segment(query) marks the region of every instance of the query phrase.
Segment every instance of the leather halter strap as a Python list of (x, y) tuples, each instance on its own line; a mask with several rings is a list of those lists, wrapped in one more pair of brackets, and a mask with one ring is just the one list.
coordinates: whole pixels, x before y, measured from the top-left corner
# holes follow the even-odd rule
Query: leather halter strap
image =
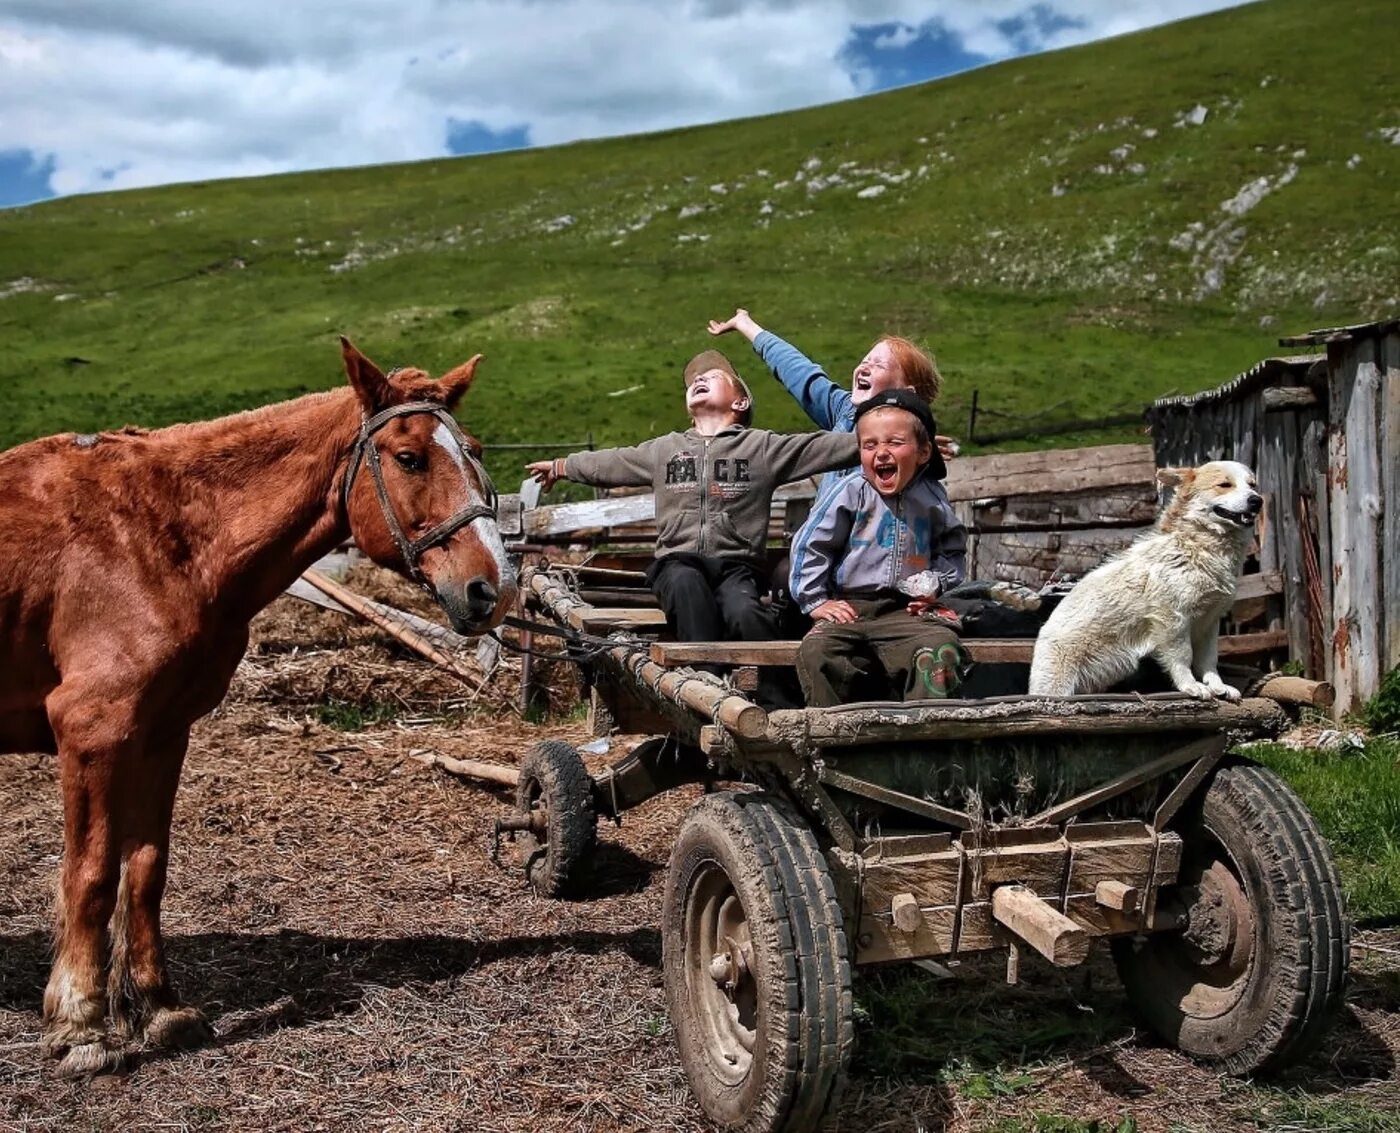
[[(363, 420), (351, 454), (342, 494), (343, 504), (348, 514), (351, 491), (362, 463), (369, 468), (385, 523), (400, 552), (409, 575), (422, 586), (430, 587), (420, 568), (419, 561), (425, 551), (445, 542), (458, 530), (479, 518), (498, 519), (498, 498), (494, 485), (482, 464), (471, 452), (465, 435), (451, 413), (441, 404), (425, 401), (415, 401), (391, 406)], [(395, 418), (420, 414), (430, 414), (446, 427), (456, 442), (465, 467), (476, 474), (486, 502), (467, 506), (414, 540), (408, 538), (397, 518), (385, 483), (378, 449), (372, 442), (373, 435)]]

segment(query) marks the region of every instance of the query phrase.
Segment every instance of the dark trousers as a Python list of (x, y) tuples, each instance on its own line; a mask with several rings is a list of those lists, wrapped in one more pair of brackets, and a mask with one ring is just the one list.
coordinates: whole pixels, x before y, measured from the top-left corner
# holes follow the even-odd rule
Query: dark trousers
[(666, 616), (668, 628), (678, 641), (760, 641), (777, 639), (777, 629), (774, 614), (760, 601), (767, 584), (764, 575), (755, 565), (743, 560), (684, 553), (676, 553), (656, 559), (647, 571), (647, 581)]
[(964, 665), (964, 654), (951, 628), (909, 614), (902, 601), (847, 599), (860, 615), (854, 623), (819, 622), (806, 636), (799, 647), (798, 674), (808, 706), (823, 707), (865, 700), (912, 700), (948, 698), (958, 690)]

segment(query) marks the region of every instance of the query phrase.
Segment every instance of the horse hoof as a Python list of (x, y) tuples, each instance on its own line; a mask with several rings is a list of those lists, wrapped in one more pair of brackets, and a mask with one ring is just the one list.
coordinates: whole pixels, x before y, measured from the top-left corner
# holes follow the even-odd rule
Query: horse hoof
[(158, 1008), (145, 1027), (144, 1036), (146, 1043), (151, 1046), (167, 1050), (189, 1050), (206, 1044), (214, 1038), (213, 1031), (201, 1012), (192, 1007)]
[(95, 1041), (69, 1046), (59, 1063), (56, 1073), (63, 1078), (78, 1079), (119, 1072), (123, 1067), (125, 1059), (122, 1050), (104, 1041)]

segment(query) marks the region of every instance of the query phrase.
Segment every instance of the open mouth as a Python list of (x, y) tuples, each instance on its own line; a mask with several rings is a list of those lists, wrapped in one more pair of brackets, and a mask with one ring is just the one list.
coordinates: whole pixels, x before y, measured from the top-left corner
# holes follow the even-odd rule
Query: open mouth
[(1237, 512), (1217, 504), (1213, 509), (1214, 513), (1242, 527), (1252, 526), (1258, 513), (1254, 511)]
[(703, 380), (698, 379), (690, 386), (690, 396), (707, 395), (709, 391), (708, 383)]
[(877, 462), (872, 467), (878, 489), (885, 491), (890, 491), (897, 485), (899, 476), (898, 465), (892, 462)]
[(867, 392), (871, 390), (872, 386), (869, 378), (862, 375), (857, 375), (853, 382), (853, 390), (856, 392)]

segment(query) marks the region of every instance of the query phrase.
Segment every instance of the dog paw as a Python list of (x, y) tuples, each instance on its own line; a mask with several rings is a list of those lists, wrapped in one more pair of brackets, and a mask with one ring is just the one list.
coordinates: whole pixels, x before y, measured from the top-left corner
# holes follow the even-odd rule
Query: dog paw
[(1214, 694), (1210, 687), (1201, 682), (1192, 680), (1185, 682), (1179, 686), (1178, 691), (1188, 696), (1202, 700), (1209, 700), (1214, 699)]
[(1205, 682), (1215, 697), (1237, 703), (1242, 697), (1240, 691), (1234, 687), (1227, 684), (1218, 679)]

